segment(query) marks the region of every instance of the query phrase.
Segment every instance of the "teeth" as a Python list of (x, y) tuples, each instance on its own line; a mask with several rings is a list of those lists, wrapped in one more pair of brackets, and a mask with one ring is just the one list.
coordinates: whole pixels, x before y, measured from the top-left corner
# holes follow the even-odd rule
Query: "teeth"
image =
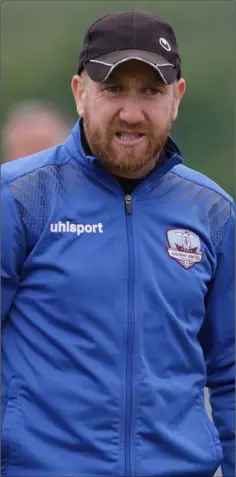
[(124, 134), (120, 133), (119, 135), (118, 133), (119, 138), (121, 138), (123, 140), (134, 140), (139, 138), (141, 136), (138, 134), (134, 135)]

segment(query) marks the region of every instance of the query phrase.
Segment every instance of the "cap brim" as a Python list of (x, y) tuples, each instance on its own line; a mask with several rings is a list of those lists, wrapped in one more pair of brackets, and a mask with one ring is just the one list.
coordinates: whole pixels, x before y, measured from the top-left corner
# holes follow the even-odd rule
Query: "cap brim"
[(164, 57), (155, 53), (143, 50), (136, 50), (117, 50), (90, 60), (84, 66), (90, 78), (95, 82), (102, 83), (106, 81), (117, 66), (125, 62), (132, 60), (136, 60), (141, 61), (149, 65), (156, 70), (164, 84), (172, 84), (176, 79), (177, 75), (177, 71), (172, 63), (168, 62)]

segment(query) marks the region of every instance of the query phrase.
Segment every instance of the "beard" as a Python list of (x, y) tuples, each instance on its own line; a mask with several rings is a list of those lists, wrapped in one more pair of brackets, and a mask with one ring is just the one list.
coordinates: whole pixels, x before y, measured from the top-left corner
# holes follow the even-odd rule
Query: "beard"
[(113, 174), (119, 176), (124, 177), (128, 175), (136, 173), (149, 165), (154, 165), (150, 168), (153, 169), (158, 161), (158, 157), (160, 152), (165, 146), (172, 123), (172, 115), (155, 133), (148, 130), (141, 124), (132, 129), (133, 134), (141, 131), (145, 136), (145, 140), (139, 144), (131, 147), (123, 146), (114, 142), (115, 135), (115, 131), (120, 130), (127, 130), (131, 131), (131, 127), (122, 120), (114, 127), (108, 126), (107, 131), (98, 124), (94, 124), (86, 110), (83, 117), (83, 125), (84, 131), (87, 141), (94, 156), (100, 160), (102, 166)]

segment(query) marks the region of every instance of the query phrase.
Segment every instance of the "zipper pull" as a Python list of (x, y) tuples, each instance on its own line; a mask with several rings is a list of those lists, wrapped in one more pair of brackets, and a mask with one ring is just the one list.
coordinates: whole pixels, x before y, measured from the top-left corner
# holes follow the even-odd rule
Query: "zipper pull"
[(130, 195), (126, 195), (125, 198), (125, 204), (126, 212), (127, 214), (131, 214), (132, 212), (132, 197)]

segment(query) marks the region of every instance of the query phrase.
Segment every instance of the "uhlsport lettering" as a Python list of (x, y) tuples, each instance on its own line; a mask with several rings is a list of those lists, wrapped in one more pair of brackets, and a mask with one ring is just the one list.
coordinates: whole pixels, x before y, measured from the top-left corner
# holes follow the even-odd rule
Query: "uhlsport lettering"
[(50, 231), (54, 233), (76, 233), (77, 237), (85, 233), (90, 234), (103, 233), (103, 225), (102, 223), (92, 224), (78, 224), (72, 223), (68, 221), (67, 220), (66, 223), (59, 221), (56, 223), (51, 223), (50, 226)]

